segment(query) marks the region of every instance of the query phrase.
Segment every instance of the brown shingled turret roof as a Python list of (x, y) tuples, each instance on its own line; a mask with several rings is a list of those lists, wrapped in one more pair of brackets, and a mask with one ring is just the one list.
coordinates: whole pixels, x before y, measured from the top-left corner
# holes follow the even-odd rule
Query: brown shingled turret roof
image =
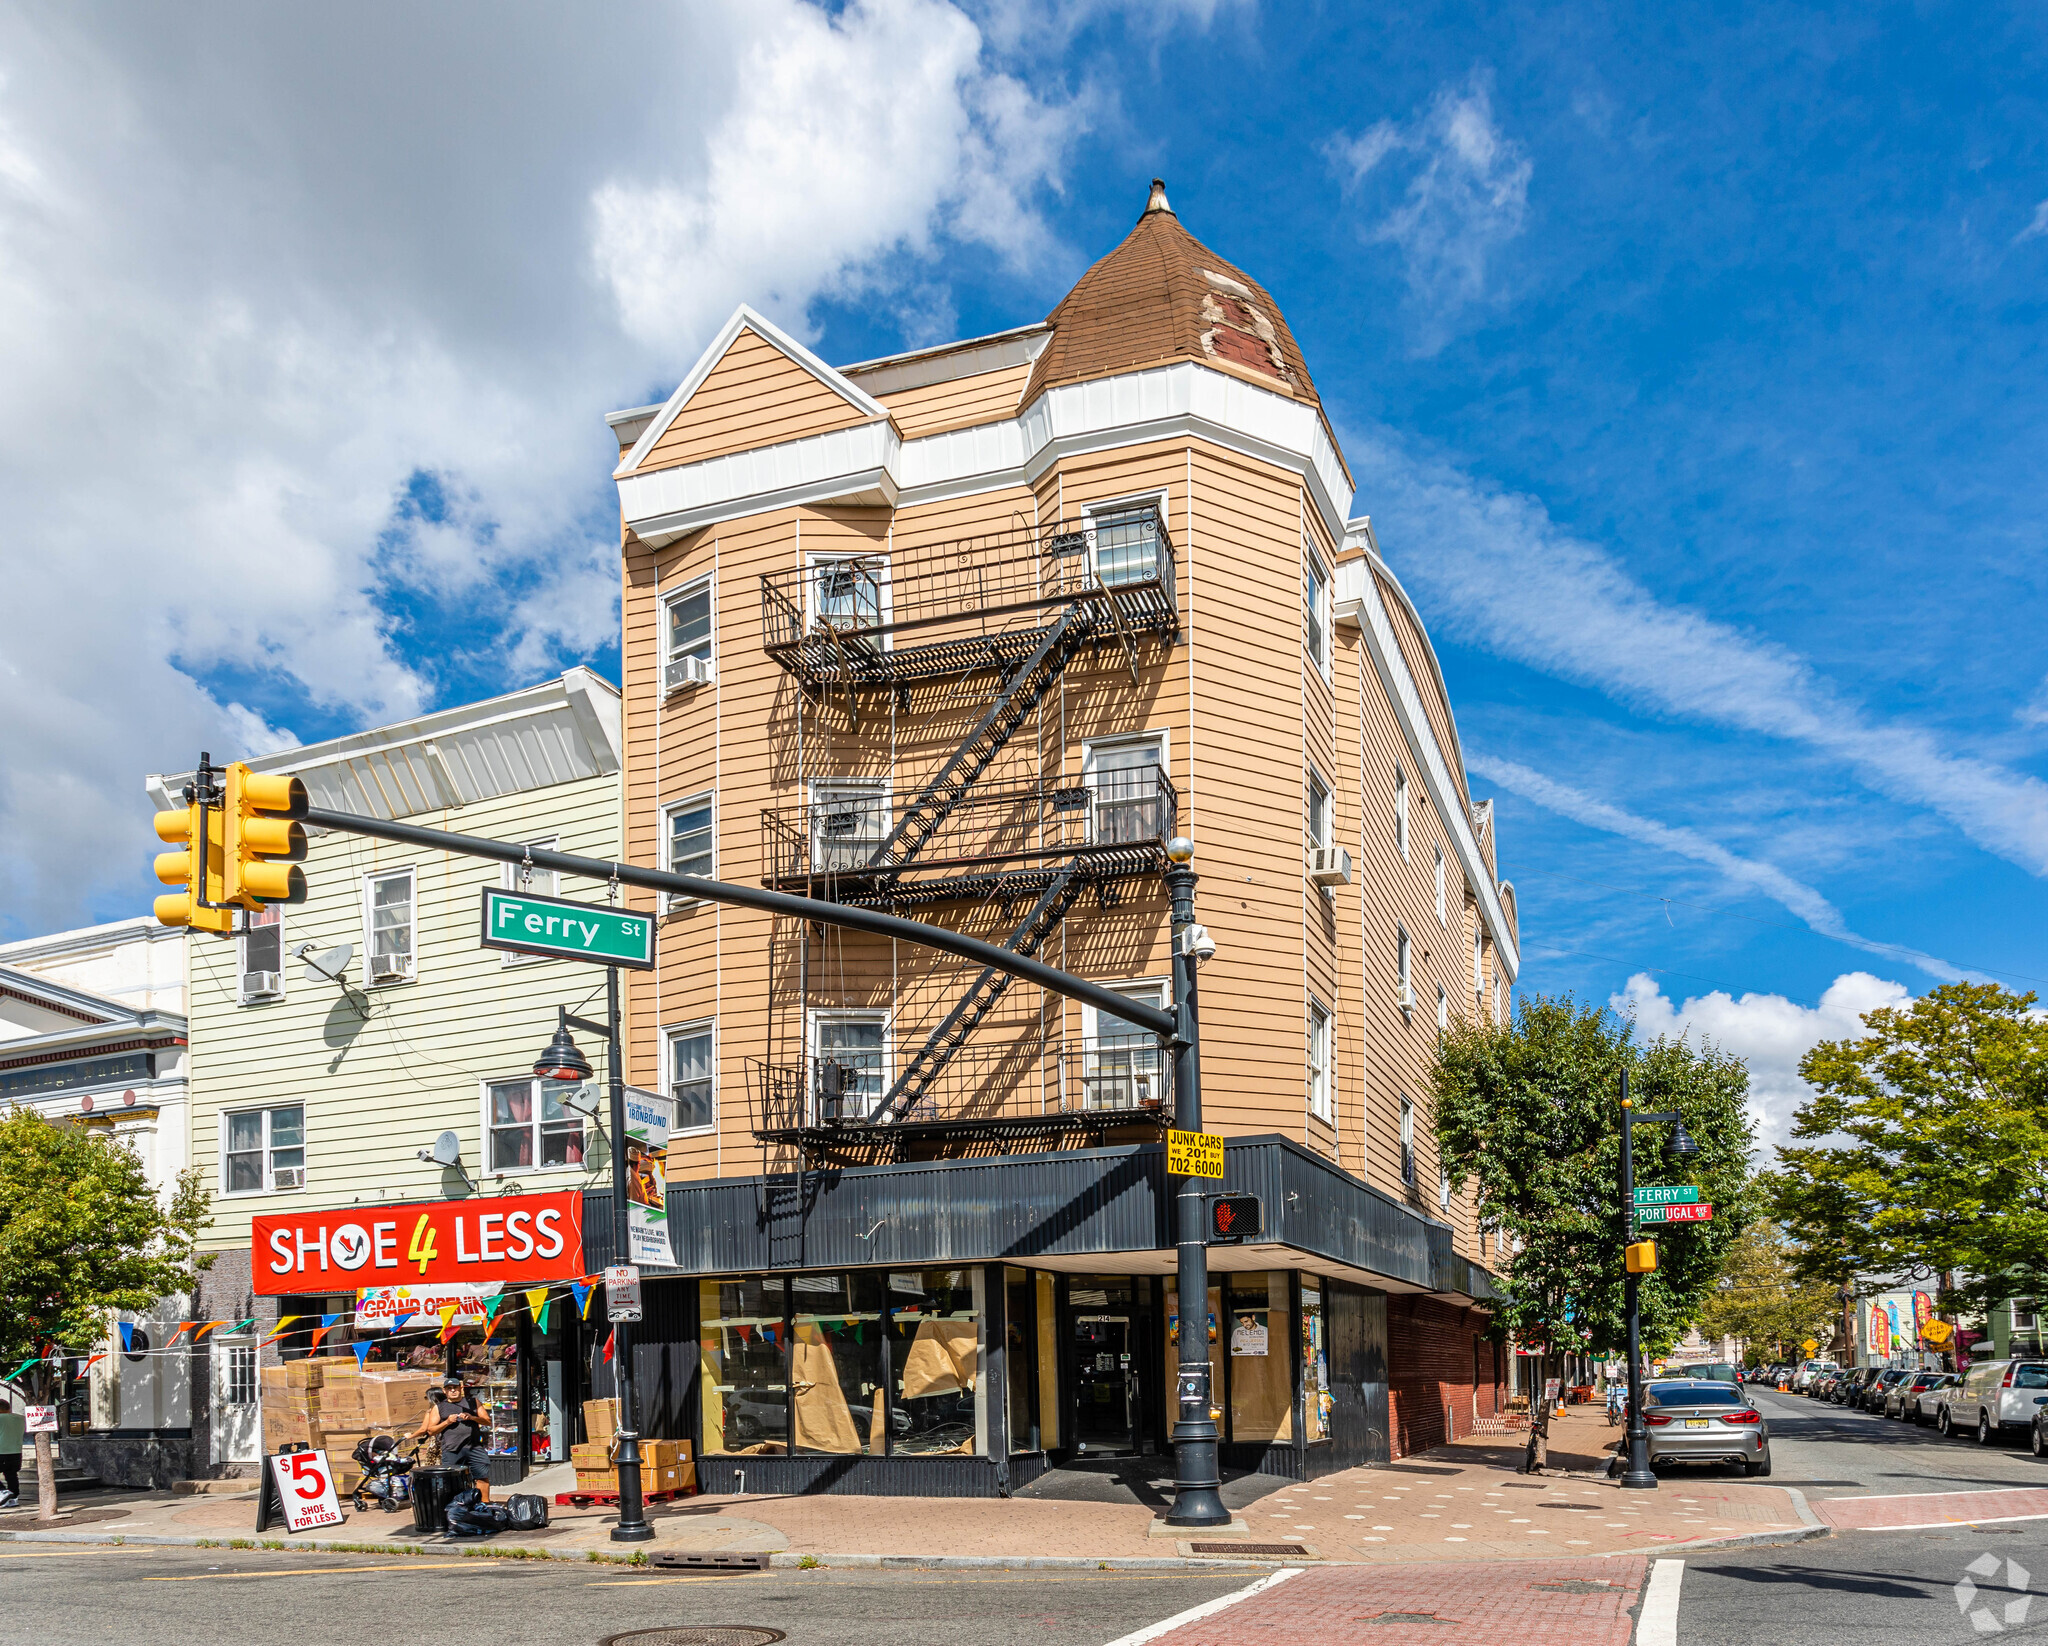
[(1167, 202), (1163, 182), (1155, 178), (1146, 210), (1123, 242), (1090, 269), (1047, 318), (1054, 330), (1022, 398), (1026, 404), (1044, 388), (1183, 359), (1228, 363), (1274, 389), (1320, 405), (1301, 352), (1270, 294), (1246, 273), (1212, 253), (1185, 230)]

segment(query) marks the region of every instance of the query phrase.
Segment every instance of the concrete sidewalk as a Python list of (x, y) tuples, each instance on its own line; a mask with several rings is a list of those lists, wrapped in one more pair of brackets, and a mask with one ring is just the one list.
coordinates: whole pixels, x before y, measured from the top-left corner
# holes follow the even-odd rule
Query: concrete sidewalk
[[(1657, 1492), (1624, 1492), (1602, 1473), (1614, 1435), (1598, 1412), (1573, 1412), (1554, 1424), (1552, 1458), (1569, 1472), (1537, 1479), (1518, 1474), (1522, 1448), (1512, 1439), (1480, 1436), (1382, 1467), (1353, 1469), (1304, 1484), (1254, 1476), (1261, 1488), (1239, 1511), (1241, 1531), (1192, 1539), (1223, 1558), (1374, 1563), (1519, 1560), (1668, 1550), (1734, 1540), (1793, 1540), (1826, 1532), (1794, 1491), (1705, 1471), (1670, 1475)], [(1158, 1510), (1140, 1503), (1024, 1498), (981, 1500), (753, 1495), (696, 1497), (648, 1508), (657, 1536), (651, 1543), (625, 1547), (609, 1541), (615, 1510), (558, 1507), (546, 1532), (478, 1541), (418, 1536), (408, 1516), (370, 1511), (323, 1535), (266, 1533), (263, 1539), (288, 1547), (378, 1544), (572, 1558), (657, 1553), (760, 1553), (832, 1563), (865, 1556), (904, 1561), (1130, 1563), (1199, 1558), (1187, 1534), (1164, 1527)], [(65, 1494), (71, 1523), (40, 1527), (29, 1509), (0, 1515), (0, 1535), (87, 1541), (256, 1539), (254, 1491), (242, 1496), (125, 1493)], [(1306, 1556), (1279, 1549), (1253, 1556), (1248, 1546), (1303, 1546)]]

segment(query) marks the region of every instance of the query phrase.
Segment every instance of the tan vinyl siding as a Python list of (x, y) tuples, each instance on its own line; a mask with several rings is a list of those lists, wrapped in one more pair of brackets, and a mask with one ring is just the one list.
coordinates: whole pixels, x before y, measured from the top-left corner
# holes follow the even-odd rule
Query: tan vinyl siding
[(798, 439), (873, 420), (870, 414), (846, 399), (752, 330), (743, 327), (726, 352), (639, 464), (637, 473), (702, 461), (746, 449)]
[(1020, 395), (1032, 372), (1027, 363), (1000, 370), (880, 395), (906, 440), (1001, 420), (1016, 415)]

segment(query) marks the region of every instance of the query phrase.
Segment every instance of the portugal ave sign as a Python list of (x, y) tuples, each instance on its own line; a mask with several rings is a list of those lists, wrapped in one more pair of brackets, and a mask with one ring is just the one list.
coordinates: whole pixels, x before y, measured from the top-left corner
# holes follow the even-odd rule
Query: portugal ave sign
[(480, 940), (483, 946), (542, 956), (571, 958), (636, 969), (653, 969), (653, 922), (649, 916), (620, 908), (589, 905), (489, 886), (483, 890)]

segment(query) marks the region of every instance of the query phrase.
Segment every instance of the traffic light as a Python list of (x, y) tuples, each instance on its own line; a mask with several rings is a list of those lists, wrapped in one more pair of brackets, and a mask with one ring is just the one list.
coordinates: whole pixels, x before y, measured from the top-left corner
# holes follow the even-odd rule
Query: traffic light
[(224, 832), (220, 809), (193, 801), (183, 808), (156, 812), (153, 825), (159, 838), (182, 849), (158, 854), (153, 865), (159, 881), (184, 889), (156, 897), (153, 907), (155, 917), (163, 924), (223, 933), (233, 930), (234, 920), (232, 909), (205, 905), (222, 903), (221, 861)]
[(302, 781), (290, 775), (253, 774), (245, 763), (236, 762), (225, 768), (224, 900), (254, 911), (271, 904), (304, 902), (307, 893), (303, 871), (292, 865), (305, 860), (307, 848), (303, 826), (294, 820), (304, 816), (309, 802)]
[(1248, 1194), (1227, 1194), (1211, 1197), (1209, 1203), (1209, 1240), (1215, 1244), (1236, 1243), (1256, 1238), (1263, 1233), (1263, 1206), (1259, 1196)]
[(1642, 1274), (1654, 1272), (1658, 1266), (1658, 1250), (1655, 1240), (1644, 1240), (1625, 1247), (1625, 1270), (1631, 1274)]

